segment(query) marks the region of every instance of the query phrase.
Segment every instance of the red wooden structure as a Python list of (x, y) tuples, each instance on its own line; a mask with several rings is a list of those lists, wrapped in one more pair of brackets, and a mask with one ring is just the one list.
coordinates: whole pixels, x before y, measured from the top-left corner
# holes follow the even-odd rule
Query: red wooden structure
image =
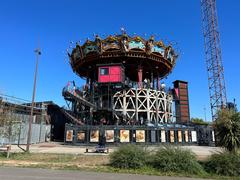
[(100, 66), (98, 69), (98, 82), (101, 83), (112, 83), (123, 82), (123, 68), (119, 65), (115, 65), (113, 66)]

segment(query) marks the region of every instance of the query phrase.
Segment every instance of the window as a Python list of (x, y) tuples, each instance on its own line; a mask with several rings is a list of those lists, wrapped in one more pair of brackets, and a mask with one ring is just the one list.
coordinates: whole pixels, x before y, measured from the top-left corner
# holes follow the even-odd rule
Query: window
[(100, 68), (100, 75), (109, 75), (109, 68)]

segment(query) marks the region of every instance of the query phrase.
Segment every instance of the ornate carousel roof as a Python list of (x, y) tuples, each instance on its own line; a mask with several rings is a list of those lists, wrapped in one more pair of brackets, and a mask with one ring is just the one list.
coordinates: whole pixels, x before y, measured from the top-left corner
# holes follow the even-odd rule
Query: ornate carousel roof
[(96, 35), (94, 40), (92, 41), (88, 39), (85, 43), (81, 45), (77, 42), (75, 49), (74, 47), (70, 55), (69, 52), (70, 61), (73, 71), (77, 73), (80, 77), (91, 77), (95, 67), (99, 64), (110, 64), (119, 63), (123, 64), (126, 68), (126, 74), (128, 74), (132, 80), (137, 80), (137, 73), (132, 72), (135, 71), (140, 64), (143, 68), (143, 73), (153, 72), (153, 76), (162, 78), (168, 75), (172, 70), (175, 65), (177, 55), (171, 45), (165, 45), (163, 41), (155, 41), (154, 37), (152, 36), (147, 40), (139, 36), (130, 36), (124, 32), (119, 35), (111, 35), (104, 39), (101, 39), (100, 36)]

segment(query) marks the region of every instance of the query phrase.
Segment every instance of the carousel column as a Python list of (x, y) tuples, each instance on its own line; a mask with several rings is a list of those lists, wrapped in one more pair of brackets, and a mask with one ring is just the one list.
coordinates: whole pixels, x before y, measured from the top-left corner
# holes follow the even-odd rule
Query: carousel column
[(146, 94), (147, 102), (147, 123), (150, 123), (151, 122), (150, 109), (150, 99), (151, 101), (150, 96), (150, 89), (146, 89), (147, 95)]
[[(90, 79), (90, 82), (89, 79), (88, 77), (87, 80), (88, 82), (89, 80), (90, 86), (89, 95), (92, 97), (91, 100), (93, 103), (93, 94), (91, 94), (94, 88), (93, 87), (92, 79)], [(90, 119), (90, 125), (94, 124), (93, 123), (93, 111), (92, 107), (90, 107), (90, 111), (89, 112), (90, 114), (89, 119), (90, 117), (89, 121)]]
[[(86, 94), (90, 93), (88, 94), (92, 97), (90, 99), (93, 104), (94, 102), (94, 86), (93, 79), (91, 78), (87, 78), (87, 87), (89, 84), (90, 87), (89, 92)], [(89, 110), (90, 116), (89, 115), (90, 120), (89, 118), (90, 122), (91, 126), (93, 123), (93, 109), (94, 108), (90, 107), (90, 112)]]
[(150, 86), (152, 90), (154, 87), (154, 83), (153, 72), (151, 72), (151, 79)]
[(156, 102), (155, 101), (156, 110), (155, 114), (156, 112), (155, 116), (156, 114), (156, 119), (155, 124), (156, 126), (159, 122), (159, 102), (160, 104), (159, 99), (159, 93), (157, 90), (155, 96), (156, 100), (155, 98)]
[(142, 88), (142, 70), (143, 72), (142, 66), (139, 65), (138, 68), (138, 88)]
[(124, 88), (123, 93), (123, 120), (126, 124), (127, 118), (126, 119), (127, 114), (127, 111), (126, 106), (127, 108), (126, 101), (126, 91)]
[(159, 73), (157, 71), (157, 90), (160, 90), (160, 82)]
[(135, 92), (135, 120), (137, 124), (140, 124), (138, 116), (138, 89), (136, 89)]

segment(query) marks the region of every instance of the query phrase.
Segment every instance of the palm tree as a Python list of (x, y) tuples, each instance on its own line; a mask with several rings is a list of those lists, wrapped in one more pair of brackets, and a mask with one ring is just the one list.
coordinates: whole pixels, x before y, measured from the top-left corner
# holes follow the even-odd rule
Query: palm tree
[(218, 115), (216, 120), (214, 123), (215, 128), (216, 132), (216, 141), (217, 145), (221, 146), (225, 148), (229, 151), (234, 153), (240, 146), (240, 113), (232, 110), (225, 109), (220, 111), (219, 110)]

